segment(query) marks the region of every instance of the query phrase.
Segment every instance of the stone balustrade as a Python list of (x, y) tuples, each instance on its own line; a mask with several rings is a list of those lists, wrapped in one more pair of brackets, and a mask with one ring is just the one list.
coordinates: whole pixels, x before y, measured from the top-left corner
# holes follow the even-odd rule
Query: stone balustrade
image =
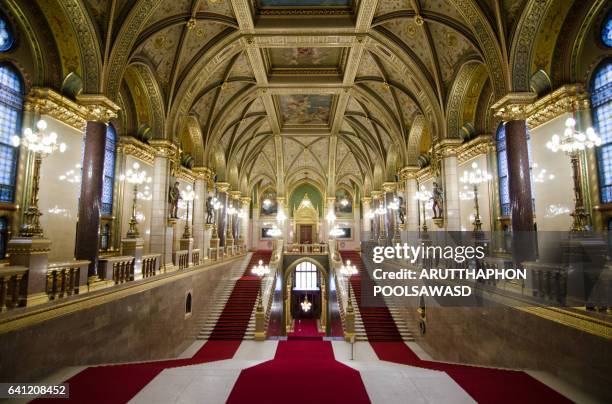
[(70, 296), (85, 291), (87, 282), (87, 269), (90, 262), (87, 260), (74, 260), (74, 261), (51, 263), (48, 266), (46, 285), (46, 292), (50, 300), (55, 300)]
[(324, 255), (328, 253), (328, 249), (326, 244), (289, 244), (284, 247), (284, 252), (287, 254), (319, 254)]
[(28, 268), (21, 266), (5, 266), (0, 268), (0, 312), (20, 306), (24, 300), (27, 288), (27, 276)]
[(141, 261), (142, 259), (142, 278), (146, 278), (154, 276), (159, 273), (161, 258), (161, 254), (150, 254), (146, 255), (143, 255)]
[(134, 272), (134, 257), (130, 256), (119, 256), (115, 257), (108, 257), (99, 260), (99, 274), (100, 278), (110, 281), (112, 281), (117, 285), (133, 280)]
[(200, 257), (200, 250), (198, 249), (193, 249), (192, 252), (192, 264), (195, 266), (200, 265), (201, 262)]
[(174, 266), (181, 270), (189, 267), (189, 250), (179, 250), (174, 252), (173, 261)]

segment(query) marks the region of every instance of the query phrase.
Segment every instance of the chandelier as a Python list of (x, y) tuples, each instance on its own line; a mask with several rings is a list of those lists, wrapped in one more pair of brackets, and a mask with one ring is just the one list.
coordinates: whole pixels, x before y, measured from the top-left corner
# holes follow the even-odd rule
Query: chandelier
[(334, 237), (336, 237), (343, 236), (345, 232), (337, 226), (336, 224), (332, 230), (331, 229), (329, 234)]
[(574, 118), (571, 117), (566, 120), (565, 124), (566, 128), (562, 137), (556, 134), (554, 134), (549, 142), (547, 142), (547, 147), (554, 152), (561, 150), (562, 151), (569, 155), (581, 151), (601, 145), (601, 139), (592, 127), (587, 128), (586, 133), (575, 130), (576, 122)]
[(308, 300), (308, 296), (306, 294), (304, 301), (301, 302), (301, 307), (304, 312), (309, 312), (312, 306), (312, 303)]
[(340, 269), (341, 274), (345, 276), (352, 276), (357, 274), (358, 270), (355, 265), (352, 265), (350, 260), (347, 260), (346, 262)]
[(260, 277), (264, 276), (268, 274), (269, 274), (270, 270), (268, 265), (263, 265), (263, 261), (259, 260), (257, 265), (253, 267), (251, 272), (256, 275)]

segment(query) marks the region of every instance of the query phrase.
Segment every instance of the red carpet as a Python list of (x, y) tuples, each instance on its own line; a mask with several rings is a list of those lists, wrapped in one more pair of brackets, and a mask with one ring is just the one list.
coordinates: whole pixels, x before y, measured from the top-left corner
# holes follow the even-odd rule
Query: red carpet
[(292, 339), (279, 342), (274, 359), (242, 371), (228, 399), (228, 403), (264, 403), (268, 404), (281, 403), (299, 404), (304, 403), (366, 403), (370, 402), (359, 372), (335, 361), (331, 342), (323, 341), (321, 337), (315, 337), (312, 333), (317, 333), (315, 320), (302, 320), (302, 327), (296, 326), (292, 336), (299, 339), (309, 337), (311, 340), (298, 340)]
[(303, 319), (301, 320), (294, 320), (294, 332), (288, 333), (287, 335), (289, 340), (302, 339), (316, 339), (320, 340), (325, 334), (318, 331), (317, 323), (317, 319)]
[[(83, 403), (87, 402), (106, 403), (125, 403), (131, 399), (164, 369), (228, 359), (233, 357), (240, 345), (248, 324), (248, 318), (244, 321), (244, 316), (247, 310), (250, 317), (259, 287), (259, 279), (253, 279), (249, 274), (252, 267), (260, 259), (268, 263), (272, 252), (262, 251), (254, 253), (244, 276), (238, 281), (214, 330), (215, 338), (206, 342), (202, 348), (191, 358), (131, 364), (89, 367), (66, 381), (69, 385), (70, 398), (66, 399), (37, 399), (45, 403), (55, 400), (59, 403)], [(236, 307), (236, 300), (251, 307), (241, 310)], [(222, 335), (226, 336), (224, 340), (220, 339)]]
[(257, 264), (260, 259), (264, 264), (268, 264), (271, 256), (271, 251), (257, 251), (253, 255), (242, 277), (237, 281), (224, 309), (215, 326), (208, 340), (242, 340), (246, 331), (261, 285), (260, 278), (251, 274), (252, 267)]
[[(360, 273), (350, 278), (351, 282), (367, 334), (371, 344), (379, 359), (391, 362), (446, 372), (451, 377), (469, 394), (479, 403), (563, 403), (571, 401), (552, 389), (523, 372), (463, 365), (459, 365), (420, 360), (414, 352), (403, 342), (392, 317), (383, 301), (377, 302), (381, 307), (373, 308), (361, 306), (361, 291), (362, 281), (366, 287), (372, 283), (358, 252), (348, 251), (341, 252), (343, 261), (349, 259), (356, 265)], [(384, 332), (389, 332), (389, 336), (385, 336)]]

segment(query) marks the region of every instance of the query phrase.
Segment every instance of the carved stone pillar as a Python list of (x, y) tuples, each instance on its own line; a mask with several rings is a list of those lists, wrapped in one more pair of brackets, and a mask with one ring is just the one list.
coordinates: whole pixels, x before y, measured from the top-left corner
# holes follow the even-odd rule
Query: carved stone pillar
[(458, 170), (457, 147), (463, 142), (459, 139), (445, 139), (438, 144), (439, 149), (442, 160), (441, 165), (444, 197), (443, 202), (444, 220), (446, 231), (461, 231), (460, 214), (459, 181)]
[(229, 205), (229, 195), (230, 185), (229, 183), (219, 182), (217, 185), (217, 198), (221, 205), (220, 209), (217, 212), (217, 228), (218, 236), (220, 240), (220, 246), (225, 247), (226, 245), (226, 233), (227, 213), (227, 209)]
[[(397, 211), (390, 209), (391, 203), (393, 202), (396, 195), (397, 185), (395, 182), (384, 182), (383, 185), (383, 189), (385, 201), (385, 208), (386, 212), (384, 216), (385, 218), (385, 235), (388, 240), (393, 240), (394, 244), (397, 240), (396, 235), (397, 225)], [(398, 232), (397, 236), (399, 236)]]
[(192, 232), (194, 240), (194, 248), (200, 250), (200, 259), (202, 259), (206, 256), (204, 236), (205, 229), (204, 228), (207, 214), (206, 209), (206, 201), (209, 195), (208, 188), (208, 183), (212, 181), (213, 175), (212, 171), (205, 167), (194, 167), (193, 171), (196, 177), (194, 189), (196, 198), (193, 202), (193, 228)]
[(249, 223), (250, 219), (249, 215), (250, 197), (240, 197), (242, 217), (240, 223), (241, 227), (239, 241), (240, 239), (242, 245), (244, 245), (247, 249), (251, 246), (249, 234)]
[(371, 211), (371, 206), (372, 198), (370, 197), (364, 197), (362, 198), (363, 220), (363, 231), (366, 238), (368, 237), (372, 227), (371, 226), (371, 219), (369, 218), (368, 217)]
[(151, 144), (155, 150), (155, 155), (153, 165), (152, 192), (150, 229), (150, 252), (162, 254), (162, 267), (173, 267), (173, 262), (172, 258), (174, 237), (174, 223), (168, 219), (168, 195), (170, 184), (171, 167), (172, 161), (178, 151), (175, 145), (168, 141), (164, 140), (151, 140)]
[(400, 175), (405, 184), (405, 190), (403, 198), (404, 198), (406, 210), (405, 215), (405, 224), (408, 232), (418, 232), (419, 222), (418, 200), (415, 198), (418, 187), (416, 176), (416, 172), (420, 169), (416, 166), (407, 166), (401, 170)]
[(77, 97), (77, 101), (89, 111), (85, 132), (81, 187), (79, 202), (79, 217), (76, 237), (75, 256), (77, 260), (89, 260), (88, 276), (97, 276), (97, 266), (99, 250), (100, 226), (100, 213), (103, 184), (106, 135), (106, 125), (111, 118), (116, 116), (119, 107), (102, 95), (82, 95)]
[(378, 240), (380, 233), (380, 217), (376, 212), (378, 208), (382, 202), (382, 191), (371, 191), (372, 205), (372, 211), (374, 212), (374, 216), (372, 220), (371, 240)]

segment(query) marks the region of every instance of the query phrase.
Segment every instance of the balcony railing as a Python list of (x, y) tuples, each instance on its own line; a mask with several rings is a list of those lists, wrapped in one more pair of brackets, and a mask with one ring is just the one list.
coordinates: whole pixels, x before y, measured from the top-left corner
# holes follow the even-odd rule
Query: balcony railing
[(74, 261), (52, 263), (48, 264), (46, 292), (50, 300), (56, 300), (76, 294), (80, 293), (80, 288), (86, 284), (87, 268), (90, 262), (86, 260), (76, 260)]
[(28, 268), (20, 266), (5, 266), (0, 268), (0, 312), (20, 306), (22, 301), (25, 297), (25, 289), (27, 286), (27, 276)]
[(319, 254), (323, 255), (327, 254), (328, 250), (328, 246), (325, 244), (289, 244), (284, 246), (284, 254)]

